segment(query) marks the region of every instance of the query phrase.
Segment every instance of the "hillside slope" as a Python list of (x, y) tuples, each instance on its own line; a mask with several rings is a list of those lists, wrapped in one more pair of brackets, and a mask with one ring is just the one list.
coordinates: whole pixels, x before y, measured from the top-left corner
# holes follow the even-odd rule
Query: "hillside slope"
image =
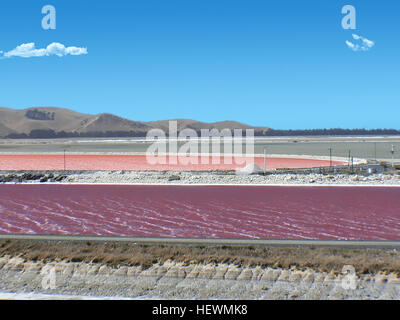
[[(101, 137), (110, 136), (145, 136), (149, 130), (156, 128), (161, 129), (168, 133), (169, 127), (169, 120), (146, 122), (134, 121), (111, 114), (105, 113), (94, 115), (80, 113), (72, 110), (62, 108), (50, 107), (37, 107), (18, 110), (2, 107), (0, 110), (0, 138), (11, 137), (32, 137), (32, 131), (35, 132), (35, 137), (54, 137), (54, 133), (58, 133), (62, 132), (64, 136), (97, 136)], [(193, 129), (199, 132), (202, 129), (216, 129), (220, 130), (225, 129), (248, 129), (253, 127), (237, 122), (231, 121), (227, 121), (212, 123), (208, 123), (185, 119), (177, 119), (178, 125), (178, 131), (188, 128)], [(258, 130), (265, 131), (270, 130), (267, 128), (254, 128)]]

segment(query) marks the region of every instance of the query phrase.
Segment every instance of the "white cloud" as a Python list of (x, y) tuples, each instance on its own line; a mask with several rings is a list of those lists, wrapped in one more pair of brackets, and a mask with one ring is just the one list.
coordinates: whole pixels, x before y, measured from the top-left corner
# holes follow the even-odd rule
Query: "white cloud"
[(54, 42), (50, 44), (45, 48), (36, 49), (35, 43), (25, 43), (18, 46), (14, 49), (4, 53), (0, 51), (4, 58), (19, 57), (27, 58), (34, 57), (39, 57), (55, 55), (61, 57), (68, 55), (84, 55), (88, 53), (87, 48), (82, 48), (73, 46), (67, 47), (60, 43)]
[(354, 44), (351, 42), (347, 40), (346, 41), (346, 45), (351, 49), (354, 51), (358, 51), (359, 47), (359, 46)]
[(373, 47), (375, 43), (374, 42), (364, 38), (362, 40), (365, 45), (369, 48), (372, 48)]
[(363, 37), (356, 34), (352, 34), (353, 39), (357, 41), (359, 43), (353, 43), (349, 41), (346, 40), (346, 44), (351, 50), (356, 51), (367, 51), (372, 48), (375, 44), (374, 42), (368, 39)]

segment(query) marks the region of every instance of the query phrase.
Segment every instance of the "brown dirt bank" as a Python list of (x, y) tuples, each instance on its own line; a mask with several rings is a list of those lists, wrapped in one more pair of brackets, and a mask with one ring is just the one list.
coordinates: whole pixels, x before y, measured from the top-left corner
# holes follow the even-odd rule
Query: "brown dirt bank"
[(7, 256), (15, 256), (27, 260), (49, 262), (56, 261), (89, 262), (104, 264), (115, 267), (124, 266), (140, 266), (148, 268), (157, 263), (162, 264), (168, 260), (186, 264), (205, 264), (212, 263), (216, 264), (223, 263), (246, 267), (253, 267), (257, 266), (287, 269), (291, 268), (302, 269), (312, 269), (319, 272), (328, 272), (341, 273), (343, 265), (351, 265), (355, 267), (357, 274), (375, 274), (379, 272), (392, 272), (400, 274), (400, 252), (395, 250), (375, 249), (319, 248), (310, 247), (294, 248), (243, 246), (167, 245), (119, 243), (107, 242), (71, 241), (14, 240), (0, 240), (0, 257)]

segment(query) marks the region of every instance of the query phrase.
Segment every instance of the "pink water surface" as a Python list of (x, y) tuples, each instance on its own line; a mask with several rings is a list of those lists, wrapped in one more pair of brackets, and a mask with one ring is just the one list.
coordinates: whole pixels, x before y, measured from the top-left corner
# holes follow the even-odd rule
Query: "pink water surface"
[[(213, 158), (206, 156), (207, 163), (202, 163), (202, 159), (198, 156), (175, 158), (177, 157), (166, 158), (166, 164), (150, 164), (145, 155), (88, 155), (68, 154), (65, 156), (58, 154), (4, 154), (0, 156), (0, 170), (63, 170), (64, 168), (68, 170), (172, 170), (183, 171), (196, 170), (200, 171), (217, 170), (233, 170), (246, 166), (245, 157), (229, 158), (218, 157), (218, 159), (214, 159), (217, 163), (213, 163)], [(275, 168), (305, 168), (330, 166), (330, 160), (294, 158), (267, 158), (266, 166), (268, 169)], [(264, 166), (264, 161), (263, 157), (257, 157), (249, 162), (256, 162), (262, 169)], [(344, 161), (332, 161), (332, 165), (338, 165), (347, 164)], [(189, 164), (184, 164), (185, 159)], [(175, 160), (176, 164), (172, 164)]]
[(153, 185), (20, 185), (2, 184), (0, 188), (0, 233), (65, 234), (167, 237), (305, 239), (400, 240), (400, 187), (351, 187), (331, 186), (327, 187), (289, 186), (197, 186)]

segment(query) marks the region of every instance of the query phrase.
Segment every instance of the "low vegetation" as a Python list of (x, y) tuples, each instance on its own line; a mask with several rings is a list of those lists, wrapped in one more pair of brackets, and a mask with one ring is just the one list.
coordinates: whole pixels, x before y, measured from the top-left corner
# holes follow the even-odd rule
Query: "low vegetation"
[(139, 244), (115, 242), (63, 241), (52, 241), (2, 240), (0, 244), (0, 256), (17, 256), (28, 260), (49, 262), (54, 261), (87, 262), (106, 264), (117, 267), (124, 265), (128, 266), (137, 265), (147, 268), (156, 263), (161, 264), (168, 260), (187, 264), (204, 263), (213, 263), (217, 264), (224, 263), (250, 267), (255, 266), (282, 268), (312, 269), (316, 271), (340, 273), (344, 265), (350, 265), (354, 266), (358, 274), (374, 274), (378, 272), (395, 272), (400, 274), (400, 254), (397, 250), (371, 249), (325, 248), (305, 247), (298, 248), (290, 247), (235, 246), (187, 245)]

